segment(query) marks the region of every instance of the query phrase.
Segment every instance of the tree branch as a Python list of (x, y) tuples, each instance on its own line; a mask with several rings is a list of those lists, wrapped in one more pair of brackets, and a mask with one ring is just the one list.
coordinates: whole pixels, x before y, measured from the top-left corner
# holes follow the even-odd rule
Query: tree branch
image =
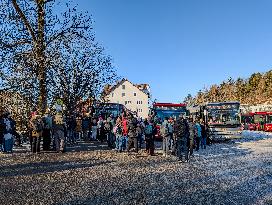
[(36, 42), (36, 37), (32, 27), (31, 26), (29, 22), (21, 9), (17, 3), (17, 1), (16, 0), (12, 0), (12, 3), (16, 11), (22, 20), (29, 32), (32, 37), (33, 41)]

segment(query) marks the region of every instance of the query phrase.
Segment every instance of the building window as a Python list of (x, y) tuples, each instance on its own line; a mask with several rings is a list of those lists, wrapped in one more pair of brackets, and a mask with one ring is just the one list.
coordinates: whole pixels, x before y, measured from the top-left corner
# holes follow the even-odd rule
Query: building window
[(112, 97), (114, 97), (114, 93), (112, 93)]
[(122, 97), (126, 96), (125, 95), (125, 93), (122, 93)]
[(125, 89), (125, 85), (122, 85), (122, 89)]
[(137, 96), (136, 92), (135, 94), (134, 92), (134, 96)]
[(127, 105), (127, 103), (129, 102), (125, 101), (125, 105)]

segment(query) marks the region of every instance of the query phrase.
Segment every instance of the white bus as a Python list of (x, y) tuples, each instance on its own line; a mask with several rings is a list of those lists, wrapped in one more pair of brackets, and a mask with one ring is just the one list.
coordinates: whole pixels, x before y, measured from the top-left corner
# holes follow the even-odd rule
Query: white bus
[(215, 140), (226, 139), (228, 139), (240, 137), (241, 133), (241, 123), (240, 106), (240, 102), (216, 102), (214, 103), (208, 103), (204, 106), (203, 113), (205, 120), (208, 125), (211, 137)]

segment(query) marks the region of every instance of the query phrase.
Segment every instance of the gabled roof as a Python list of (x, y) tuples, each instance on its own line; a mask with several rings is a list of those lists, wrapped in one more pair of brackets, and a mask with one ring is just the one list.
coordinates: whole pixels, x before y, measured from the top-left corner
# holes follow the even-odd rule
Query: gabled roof
[(125, 82), (126, 82), (126, 81), (130, 83), (135, 87), (139, 89), (139, 91), (140, 91), (149, 96), (150, 93), (149, 89), (149, 85), (147, 84), (134, 84), (130, 81), (127, 79), (123, 78), (122, 80), (117, 82), (116, 85), (112, 86), (108, 84), (104, 87), (104, 89), (103, 93), (105, 93), (105, 95), (108, 95), (121, 85)]

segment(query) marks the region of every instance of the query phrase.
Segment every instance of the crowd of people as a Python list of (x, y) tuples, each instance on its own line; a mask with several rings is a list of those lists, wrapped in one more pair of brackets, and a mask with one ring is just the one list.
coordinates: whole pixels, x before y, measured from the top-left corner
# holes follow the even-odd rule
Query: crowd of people
[[(31, 151), (34, 153), (41, 153), (41, 140), (42, 142), (42, 151), (48, 151), (65, 152), (67, 146), (72, 146), (81, 141), (94, 141), (107, 142), (109, 148), (113, 149), (117, 152), (127, 152), (129, 155), (132, 151), (138, 153), (143, 147), (148, 155), (154, 155), (155, 147), (155, 139), (162, 138), (163, 142), (162, 144), (163, 156), (176, 155), (181, 162), (188, 162), (191, 157), (193, 157), (193, 152), (206, 148), (206, 143), (210, 144), (210, 140), (208, 132), (208, 127), (202, 122), (198, 120), (193, 121), (193, 118), (187, 118), (181, 115), (176, 119), (166, 117), (163, 122), (157, 116), (155, 112), (146, 119), (137, 118), (133, 113), (127, 111), (116, 117), (110, 115), (106, 117), (100, 116), (95, 117), (91, 114), (86, 113), (83, 115), (78, 114), (65, 116), (60, 110), (51, 115), (48, 111), (42, 117), (37, 111), (33, 111), (29, 119), (28, 128), (28, 135)], [(14, 140), (18, 138), (15, 121), (11, 118), (9, 113), (7, 112), (0, 116), (0, 141), (2, 153), (12, 153)]]

